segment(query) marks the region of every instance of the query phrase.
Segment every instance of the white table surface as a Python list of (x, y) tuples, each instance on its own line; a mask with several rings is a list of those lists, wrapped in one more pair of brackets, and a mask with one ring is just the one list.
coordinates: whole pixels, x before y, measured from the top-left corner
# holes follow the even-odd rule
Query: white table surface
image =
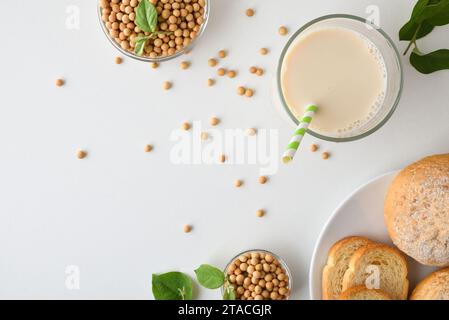
[[(314, 244), (323, 225), (335, 207), (356, 187), (375, 176), (399, 168), (428, 154), (448, 152), (449, 124), (449, 71), (427, 76), (417, 73), (404, 57), (405, 88), (399, 108), (386, 126), (368, 138), (352, 143), (334, 144), (307, 137), (302, 150), (290, 167), (282, 166), (264, 187), (257, 183), (259, 165), (175, 165), (168, 159), (171, 148), (170, 133), (186, 120), (203, 122), (203, 127), (208, 129), (208, 119), (216, 114), (222, 121), (220, 129), (253, 127), (279, 130), (279, 145), (283, 148), (291, 133), (291, 126), (273, 109), (270, 87), (278, 56), (287, 38), (276, 34), (281, 23), (293, 31), (313, 18), (330, 13), (348, 13), (367, 17), (366, 6), (377, 5), (380, 10), (381, 25), (403, 51), (406, 43), (398, 43), (397, 32), (410, 15), (414, 0), (325, 0), (317, 1), (281, 0), (213, 0), (210, 23), (204, 36), (188, 59), (193, 63), (189, 70), (180, 72), (179, 59), (165, 63), (157, 70), (128, 58), (119, 67), (113, 63), (117, 53), (102, 33), (97, 19), (96, 0), (23, 1), (6, 2), (0, 25), (3, 31), (0, 63), (0, 298), (124, 299), (152, 299), (150, 274), (176, 270), (190, 273), (203, 262), (223, 267), (232, 256), (245, 249), (254, 248), (269, 249), (285, 258), (294, 275), (294, 299), (308, 299), (308, 269)], [(206, 60), (222, 48), (230, 50), (225, 64), (241, 72), (236, 79), (220, 79), (214, 88), (205, 86), (206, 78), (214, 75)], [(419, 43), (424, 51), (448, 47), (448, 28), (441, 28)], [(79, 266), (81, 288), (69, 291), (66, 286), (66, 268), (71, 265)], [(80, 30), (68, 30), (65, 25), (69, 4), (80, 8)], [(257, 89), (253, 99), (240, 98), (234, 93), (237, 85), (247, 83)], [(333, 154), (327, 162), (307, 150), (312, 141)], [(218, 292), (195, 288), (197, 299), (220, 299)], [(246, 69), (253, 64), (263, 66), (267, 72), (263, 78), (252, 77)], [(75, 155), (78, 148), (88, 149), (89, 157), (81, 162)], [(63, 76), (68, 82), (63, 88), (55, 88), (54, 80)], [(160, 85), (167, 80), (173, 81), (175, 87), (167, 93)], [(183, 234), (182, 227), (186, 222), (195, 226), (192, 234)], [(154, 153), (146, 154), (142, 149), (147, 142), (155, 145)], [(246, 182), (241, 189), (233, 188), (233, 181), (239, 177)], [(243, 12), (249, 7), (256, 8), (256, 15), (249, 19)], [(262, 46), (270, 47), (270, 55), (263, 57), (257, 53)], [(262, 219), (256, 218), (255, 211), (264, 207), (268, 214)]]

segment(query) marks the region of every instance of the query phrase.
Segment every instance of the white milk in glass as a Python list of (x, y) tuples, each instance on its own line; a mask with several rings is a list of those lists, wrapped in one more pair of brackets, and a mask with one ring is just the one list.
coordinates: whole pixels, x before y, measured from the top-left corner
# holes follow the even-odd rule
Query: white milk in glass
[(298, 118), (303, 114), (305, 106), (314, 102), (319, 108), (310, 126), (311, 130), (322, 135), (334, 137), (343, 137), (352, 136), (352, 132), (361, 128), (371, 120), (381, 108), (385, 95), (387, 80), (385, 63), (378, 49), (367, 39), (357, 32), (343, 28), (325, 28), (313, 31), (297, 39), (290, 47), (282, 63), (281, 76), (281, 86), (286, 103), (293, 114)]

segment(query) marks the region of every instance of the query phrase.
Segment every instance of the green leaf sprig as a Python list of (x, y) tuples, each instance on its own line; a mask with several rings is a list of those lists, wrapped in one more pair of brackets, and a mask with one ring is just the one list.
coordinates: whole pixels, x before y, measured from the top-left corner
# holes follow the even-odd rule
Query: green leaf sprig
[(179, 272), (169, 272), (159, 275), (153, 274), (152, 279), (152, 291), (154, 296), (156, 300), (192, 300), (192, 292), (193, 284), (191, 278), (187, 275), (183, 273)]
[(442, 49), (426, 54), (422, 53), (418, 48), (417, 41), (432, 32), (435, 27), (449, 24), (449, 0), (418, 0), (414, 8), (410, 19), (401, 29), (399, 33), (399, 37), (401, 41), (409, 41), (409, 44), (404, 53), (405, 56), (413, 46), (413, 50), (410, 56), (410, 63), (420, 72), (424, 74), (429, 74), (440, 70), (449, 69), (449, 49)]
[(199, 268), (195, 270), (195, 272), (198, 282), (204, 287), (210, 289), (215, 289), (219, 288), (223, 285), (225, 280), (225, 276), (223, 272), (217, 268), (206, 264), (202, 264)]
[(138, 28), (144, 32), (149, 33), (149, 35), (136, 37), (135, 42), (135, 48), (134, 52), (139, 56), (143, 56), (145, 46), (148, 40), (156, 38), (158, 34), (170, 34), (170, 32), (157, 31), (158, 15), (157, 10), (153, 4), (148, 0), (142, 0), (139, 4), (136, 9), (136, 17), (135, 22)]
[[(156, 300), (192, 300), (192, 292), (193, 284), (191, 278), (186, 274), (179, 272), (170, 272), (162, 274), (153, 274), (152, 279), (152, 289), (153, 295)], [(195, 272), (198, 282), (204, 287), (210, 289), (217, 289), (223, 286), (223, 300), (235, 300), (236, 298), (234, 288), (225, 273), (217, 268), (203, 263)]]
[(235, 293), (234, 288), (227, 277), (226, 278), (224, 288), (223, 300), (236, 300), (236, 296)]
[(223, 286), (223, 300), (236, 300), (234, 289), (224, 272), (215, 267), (210, 265), (204, 264), (194, 271), (197, 277), (198, 282), (204, 287), (210, 289), (217, 289)]

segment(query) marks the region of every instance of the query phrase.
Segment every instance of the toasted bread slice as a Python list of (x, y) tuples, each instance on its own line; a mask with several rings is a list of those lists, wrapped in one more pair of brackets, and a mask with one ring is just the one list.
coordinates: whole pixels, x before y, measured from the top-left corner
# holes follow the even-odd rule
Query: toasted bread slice
[[(383, 244), (370, 244), (359, 249), (353, 254), (350, 260), (348, 269), (343, 278), (343, 291), (355, 286), (365, 285), (368, 278), (378, 276), (379, 283), (380, 287), (375, 289), (380, 289), (388, 294), (394, 300), (403, 300), (407, 299), (408, 293), (409, 282), (407, 278), (408, 272), (407, 263), (405, 258), (398, 250)], [(370, 273), (373, 267), (378, 267), (378, 273)]]
[(366, 286), (362, 285), (360, 286), (352, 287), (345, 291), (341, 294), (339, 300), (391, 300), (390, 296), (386, 293), (381, 290), (377, 289), (368, 289)]
[(329, 252), (327, 263), (323, 270), (322, 283), (323, 300), (337, 300), (342, 291), (343, 277), (349, 266), (350, 259), (356, 250), (373, 242), (366, 238), (362, 237), (353, 236), (342, 239), (333, 245)]
[(410, 298), (412, 300), (449, 300), (449, 268), (445, 268), (434, 272), (429, 275), (425, 278), (417, 285), (412, 294)]

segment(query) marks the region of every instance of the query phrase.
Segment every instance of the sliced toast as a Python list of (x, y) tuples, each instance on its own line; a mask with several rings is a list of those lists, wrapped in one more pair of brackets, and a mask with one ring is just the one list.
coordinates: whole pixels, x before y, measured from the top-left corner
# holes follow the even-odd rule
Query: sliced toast
[(361, 285), (361, 286), (352, 287), (345, 291), (341, 294), (339, 300), (391, 300), (390, 296), (386, 293), (381, 290), (377, 289), (368, 289), (365, 285)]
[(409, 283), (407, 278), (408, 272), (407, 263), (405, 258), (398, 250), (383, 244), (370, 244), (356, 250), (349, 261), (349, 267), (343, 278), (343, 291), (356, 286), (365, 285), (368, 278), (377, 275), (369, 273), (374, 267), (378, 268), (379, 283), (380, 287), (375, 289), (380, 289), (386, 293), (394, 300), (407, 300)]
[(412, 294), (410, 298), (412, 300), (449, 300), (449, 268), (446, 268), (432, 273), (425, 278), (417, 285)]
[(366, 238), (362, 237), (353, 236), (342, 239), (333, 245), (329, 252), (327, 263), (323, 270), (322, 283), (323, 300), (337, 300), (342, 292), (343, 282), (343, 277), (349, 266), (349, 262), (354, 252), (360, 248), (373, 243), (373, 242)]

